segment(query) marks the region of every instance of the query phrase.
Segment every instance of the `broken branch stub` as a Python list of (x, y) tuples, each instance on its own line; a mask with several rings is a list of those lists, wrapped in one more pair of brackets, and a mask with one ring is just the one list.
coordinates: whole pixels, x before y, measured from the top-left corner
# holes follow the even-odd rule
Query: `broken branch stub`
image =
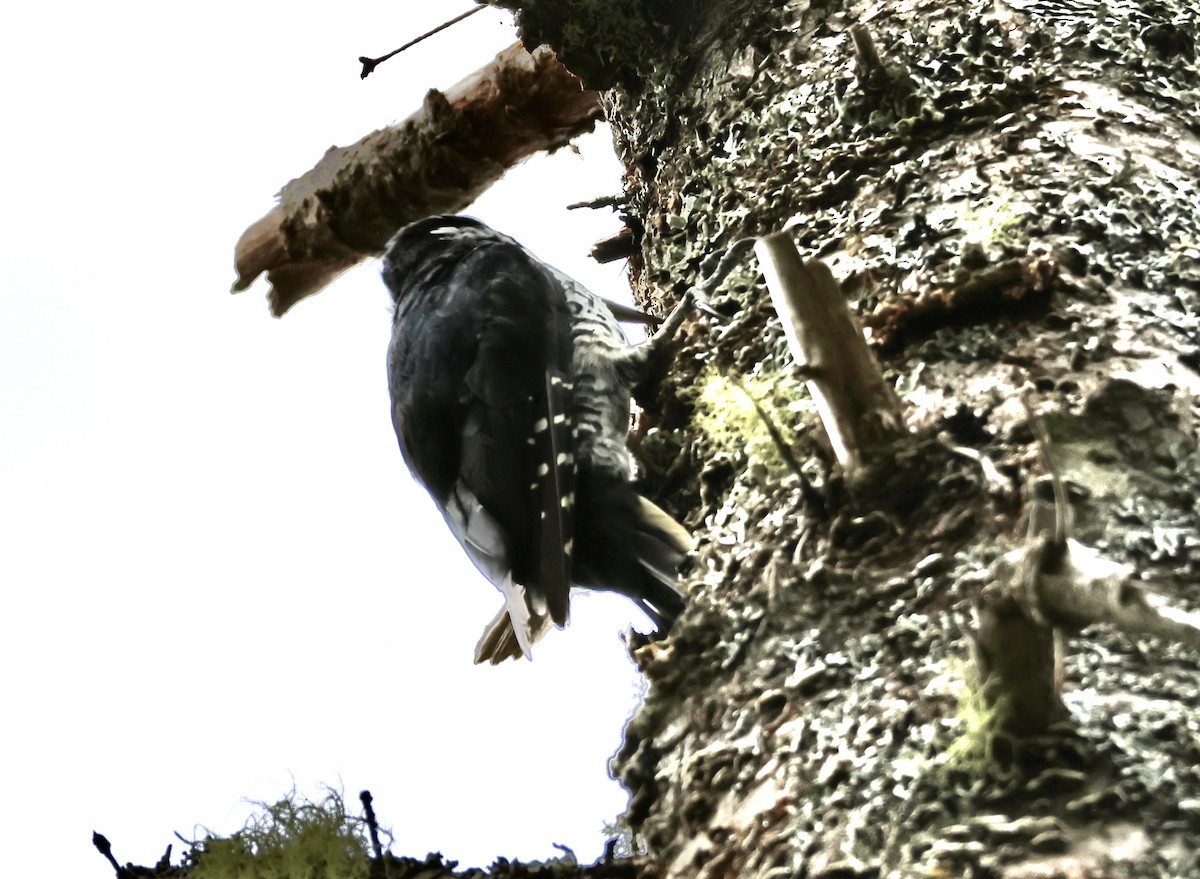
[(1037, 503), (1031, 511), (1030, 536), (1023, 546), (1004, 555), (995, 563), (995, 582), (982, 592), (976, 607), (976, 659), (988, 699), (1005, 703), (1004, 730), (1015, 735), (1039, 734), (1063, 714), (1061, 692), (1062, 632), (1075, 633), (1100, 622), (1134, 637), (1148, 635), (1200, 649), (1200, 615), (1172, 606), (1168, 600), (1132, 581), (1133, 569), (1105, 558), (1094, 549), (1068, 537), (1060, 548), (1054, 544), (1050, 514)]
[(1095, 549), (1069, 539), (1068, 554), (1071, 566), (1067, 576), (1043, 575), (1039, 595), (1044, 610), (1052, 619), (1069, 622), (1072, 628), (1102, 622), (1133, 636), (1152, 636), (1200, 650), (1200, 615), (1173, 605), (1167, 597), (1145, 588), (1132, 580), (1133, 572), (1125, 566), (1103, 557)]
[(1001, 712), (1000, 729), (1013, 736), (1024, 737), (1043, 733), (1051, 724), (1066, 715), (1062, 700), (1062, 653), (1061, 636), (1057, 630), (1033, 619), (1019, 595), (1004, 584), (993, 584), (979, 594), (974, 610), (976, 627), (974, 646), (975, 659), (986, 699)]
[(235, 249), (237, 276), (232, 292), (245, 290), (265, 271), (272, 286), (268, 296), (273, 314), (279, 317), (298, 301), (319, 291), (342, 272), (366, 258), (379, 255), (398, 228), (425, 216), (463, 211), (508, 169), (533, 153), (558, 148), (591, 129), (602, 114), (598, 93), (585, 89), (546, 46), (528, 52), (519, 42), (445, 92), (430, 90), (422, 107), (400, 124), (374, 132), (348, 147), (330, 149), (314, 168), (283, 187), (278, 205), (244, 232)]
[(755, 250), (775, 308), (782, 323), (791, 353), (806, 381), (838, 461), (848, 476), (859, 472), (878, 451), (905, 433), (898, 400), (887, 383), (830, 269), (822, 261), (802, 259), (790, 234), (782, 231), (757, 239)]
[[(986, 700), (1001, 710), (1001, 730), (1016, 737), (1040, 734), (1065, 714), (1062, 696), (1063, 639), (1060, 632), (1047, 620), (1038, 591), (1045, 571), (1063, 568), (1064, 523), (1070, 512), (1057, 503), (1062, 498), (1056, 489), (1056, 504), (1050, 508), (1036, 501), (1030, 508), (1027, 539), (1023, 547), (998, 559), (994, 567), (995, 581), (983, 589), (975, 602), (975, 657)], [(1047, 468), (1052, 469), (1048, 455)]]

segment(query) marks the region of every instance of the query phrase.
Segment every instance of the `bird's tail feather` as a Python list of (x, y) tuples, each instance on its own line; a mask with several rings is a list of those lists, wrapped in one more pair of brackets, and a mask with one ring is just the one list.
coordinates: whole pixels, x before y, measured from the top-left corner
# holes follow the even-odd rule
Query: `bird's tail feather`
[(638, 495), (638, 516), (635, 527), (634, 549), (639, 563), (646, 576), (641, 579), (643, 592), (638, 603), (660, 630), (668, 629), (683, 610), (685, 603), (683, 596), (677, 588), (680, 565), (691, 548), (691, 537), (683, 527), (650, 500)]
[[(691, 537), (685, 529), (654, 503), (636, 493), (629, 484), (616, 479), (584, 480), (591, 495), (588, 502), (576, 506), (576, 515), (585, 517), (576, 529), (578, 585), (617, 592), (631, 598), (662, 632), (668, 631), (686, 606), (684, 597), (677, 587), (679, 568), (691, 547)], [(529, 656), (529, 648), (555, 624), (547, 608), (529, 609), (524, 589), (509, 581), (506, 604), (485, 630), (476, 648), (475, 663), (498, 664), (509, 658)]]
[(474, 659), (475, 664), (487, 663), (497, 665), (508, 659), (531, 658), (529, 651), (532, 645), (548, 631), (553, 622), (548, 615), (531, 615), (527, 618), (522, 637), (518, 637), (507, 604), (487, 626), (476, 647)]
[(580, 585), (617, 592), (630, 598), (644, 610), (660, 631), (668, 630), (685, 607), (684, 597), (677, 588), (679, 568), (691, 547), (691, 538), (687, 531), (658, 506), (638, 494), (623, 480), (581, 474), (580, 491), (589, 493), (589, 500), (576, 506), (577, 579)]

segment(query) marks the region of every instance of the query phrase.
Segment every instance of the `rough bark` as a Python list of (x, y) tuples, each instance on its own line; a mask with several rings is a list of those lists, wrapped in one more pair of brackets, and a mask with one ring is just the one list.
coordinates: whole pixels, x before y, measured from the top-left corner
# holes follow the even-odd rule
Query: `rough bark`
[(592, 128), (600, 114), (599, 95), (586, 89), (545, 47), (528, 52), (518, 43), (446, 92), (430, 89), (423, 106), (401, 124), (374, 132), (350, 147), (331, 148), (316, 167), (284, 186), (278, 206), (247, 229), (236, 246), (234, 293), (246, 289), (265, 271), (272, 286), (268, 296), (273, 314), (280, 316), (302, 298), (316, 293), (339, 274), (365, 258), (381, 254), (396, 229), (423, 216), (462, 211), (507, 170), (534, 152), (556, 149)]
[[(1186, 3), (1077, 5), (1062, 2), (889, 4), (888, 8), (765, 0), (736, 8), (696, 3), (695, 26), (675, 31), (632, 86), (609, 94), (609, 113), (628, 172), (628, 209), (641, 251), (635, 283), (645, 304), (667, 299), (693, 279), (703, 258), (732, 240), (789, 226), (803, 252), (830, 262), (878, 348), (914, 435), (873, 483), (845, 490), (799, 405), (793, 411), (807, 478), (825, 495), (824, 518), (789, 474), (781, 478), (691, 427), (691, 402), (712, 369), (785, 377), (789, 364), (782, 334), (752, 263), (713, 302), (730, 320), (694, 334), (660, 400), (668, 465), (650, 473), (700, 534), (689, 610), (671, 639), (636, 651), (652, 690), (613, 766), (633, 796), (628, 818), (657, 857), (656, 876), (1102, 875), (1178, 876), (1196, 873), (1200, 826), (1196, 654), (1096, 627), (1066, 642), (1063, 722), (1035, 739), (1013, 739), (985, 714), (971, 670), (972, 610), (1005, 552), (1023, 544), (1030, 485), (1041, 466), (1018, 392), (1028, 384), (1048, 422), (1075, 507), (1074, 535), (1186, 610), (1200, 604), (1196, 449), (1198, 228), (1195, 13)], [(849, 27), (865, 23), (880, 62), (862, 63)]]

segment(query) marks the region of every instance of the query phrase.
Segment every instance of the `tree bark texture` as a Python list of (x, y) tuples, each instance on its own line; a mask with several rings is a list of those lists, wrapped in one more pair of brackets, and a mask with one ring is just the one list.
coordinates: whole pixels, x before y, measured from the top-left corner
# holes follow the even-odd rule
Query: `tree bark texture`
[[(699, 276), (701, 261), (736, 239), (789, 227), (803, 253), (829, 263), (878, 348), (912, 432), (878, 473), (851, 487), (840, 478), (804, 406), (793, 406), (794, 451), (825, 501), (821, 510), (806, 499), (796, 474), (780, 476), (697, 430), (691, 417), (698, 390), (714, 371), (787, 382), (790, 366), (783, 334), (752, 260), (712, 302), (726, 322), (696, 322), (657, 403), (662, 417), (646, 470), (659, 498), (696, 528), (700, 547), (688, 585), (692, 604), (670, 639), (634, 650), (652, 686), (612, 767), (632, 794), (628, 819), (655, 856), (647, 875), (702, 877), (1193, 875), (1200, 873), (1200, 689), (1194, 652), (1093, 627), (1065, 642), (1062, 721), (1034, 739), (1018, 739), (973, 717), (972, 612), (1003, 554), (1021, 545), (1032, 480), (1043, 471), (1018, 391), (1031, 387), (1072, 494), (1073, 536), (1185, 610), (1200, 606), (1196, 431), (1200, 327), (1200, 84), (1194, 51), (1197, 12), (1185, 2), (1096, 4), (1025, 0), (1008, 4), (756, 2), (734, 5), (695, 2), (686, 21), (653, 17), (660, 4), (647, 4), (642, 29), (655, 37), (604, 77), (619, 84), (605, 99), (627, 175), (628, 220), (637, 237), (633, 284), (646, 307), (664, 308)], [(867, 28), (879, 63), (855, 50), (853, 24)], [(575, 52), (566, 33), (542, 33), (567, 60)], [(565, 20), (586, 4), (557, 3)]]

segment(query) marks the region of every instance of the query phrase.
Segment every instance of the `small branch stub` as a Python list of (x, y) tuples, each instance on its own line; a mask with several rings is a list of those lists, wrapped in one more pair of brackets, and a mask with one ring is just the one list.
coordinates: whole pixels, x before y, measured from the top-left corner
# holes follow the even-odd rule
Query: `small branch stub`
[(94, 831), (92, 839), (93, 845), (114, 869), (117, 879), (124, 879), (126, 871), (119, 863), (112, 852), (111, 843), (103, 834)]
[(885, 379), (829, 268), (818, 260), (802, 260), (790, 234), (783, 232), (759, 238), (754, 247), (774, 305), (782, 323), (792, 355), (804, 375), (839, 463), (849, 476), (861, 470), (876, 450), (905, 434), (898, 401)]
[(1023, 600), (1020, 590), (1011, 588), (1011, 583), (997, 583), (982, 591), (976, 602), (974, 652), (980, 680), (984, 683), (984, 694), (990, 703), (1002, 707), (1001, 728), (1008, 734), (1020, 737), (1040, 734), (1066, 713), (1061, 699), (1062, 683), (1062, 639), (1059, 631), (1034, 618)]
[(367, 789), (360, 792), (360, 800), (364, 809), (364, 815), (367, 825), (374, 855), (377, 861), (382, 861), (383, 851), (380, 839), (377, 819), (373, 807), (373, 797)]
[(1071, 513), (1063, 480), (1054, 461), (1051, 439), (1045, 425), (1025, 397), (1025, 403), (1053, 491), (1053, 503), (1034, 500), (1029, 509), (1028, 533), (1024, 545), (1003, 555), (994, 565), (995, 581), (982, 592), (976, 605), (975, 653), (980, 676), (989, 700), (1004, 707), (1003, 728), (1013, 735), (1039, 734), (1065, 713), (1061, 697), (1063, 633), (1078, 633), (1091, 624), (1106, 623), (1129, 635), (1151, 635), (1200, 649), (1200, 616), (1172, 606), (1167, 600), (1133, 583), (1134, 569), (1104, 557), (1096, 550), (1068, 537)]
[(853, 42), (858, 62), (865, 73), (869, 74), (884, 70), (885, 66), (872, 39), (869, 29), (861, 23), (856, 23), (848, 29)]
[(1054, 503), (1050, 513), (1037, 503), (1031, 511), (1029, 544), (1024, 551), (1024, 587), (1028, 590), (1031, 615), (1044, 625), (1047, 621), (1071, 631), (1078, 631), (1091, 624), (1106, 623), (1131, 635), (1150, 635), (1200, 649), (1200, 615), (1172, 606), (1165, 598), (1141, 587), (1134, 582), (1135, 571), (1130, 567), (1106, 558), (1096, 550), (1069, 537), (1070, 508), (1062, 477), (1052, 455), (1052, 441), (1043, 419), (1036, 415), (1027, 395), (1023, 400), (1053, 488)]

